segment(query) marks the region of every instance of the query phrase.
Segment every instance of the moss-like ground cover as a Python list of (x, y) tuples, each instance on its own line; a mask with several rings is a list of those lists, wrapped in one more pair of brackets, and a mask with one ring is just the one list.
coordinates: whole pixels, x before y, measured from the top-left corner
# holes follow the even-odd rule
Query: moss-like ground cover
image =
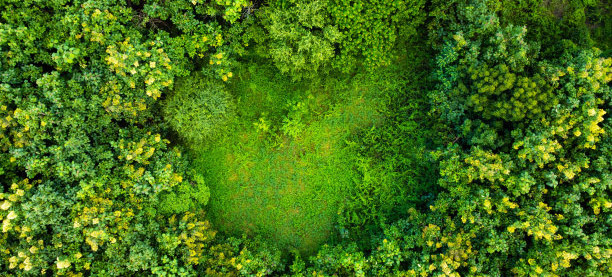
[[(238, 100), (237, 110), (242, 111), (228, 133), (199, 153), (198, 163), (205, 175), (212, 192), (209, 208), (214, 222), (220, 230), (232, 233), (258, 234), (284, 249), (311, 253), (332, 234), (340, 206), (356, 177), (353, 169), (354, 155), (345, 145), (345, 141), (359, 129), (379, 123), (383, 119), (378, 110), (382, 104), (376, 96), (378, 90), (358, 88), (349, 84), (336, 84), (332, 87), (324, 85), (292, 84), (275, 77), (253, 80), (246, 70), (240, 74), (245, 79), (233, 87)], [(286, 103), (290, 103), (283, 116), (270, 109), (276, 107), (276, 112)], [(309, 95), (301, 99), (292, 98), (293, 94)]]

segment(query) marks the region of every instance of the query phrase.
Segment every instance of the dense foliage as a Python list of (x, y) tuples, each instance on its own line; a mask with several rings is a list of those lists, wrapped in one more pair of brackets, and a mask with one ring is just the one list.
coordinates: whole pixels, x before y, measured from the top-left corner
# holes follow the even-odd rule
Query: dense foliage
[(374, 68), (390, 64), (395, 54), (395, 43), (399, 36), (410, 36), (416, 33), (415, 29), (424, 19), (423, 7), (425, 0), (405, 1), (401, 0), (385, 1), (376, 1), (326, 0), (318, 1), (296, 0), (272, 0), (269, 6), (262, 9), (260, 22), (263, 36), (255, 39), (259, 44), (258, 54), (271, 59), (282, 73), (288, 73), (294, 78), (299, 79), (303, 77), (312, 78), (328, 73), (332, 69), (343, 72), (351, 72), (360, 66)]
[(164, 118), (173, 129), (193, 147), (197, 147), (204, 141), (213, 137), (215, 133), (222, 129), (233, 116), (234, 110), (230, 95), (221, 84), (212, 80), (208, 80), (200, 74), (195, 74), (178, 81), (172, 94), (166, 102), (164, 106)]
[(612, 274), (612, 106), (611, 9), (607, 0), (508, 0), (408, 0), (273, 0), (265, 1), (225, 0), (206, 1), (110, 0), (0, 0), (0, 224), (0, 272), (8, 276), (68, 275), (73, 276), (254, 276), (274, 275), (407, 276), (514, 275), (525, 276), (607, 276)]

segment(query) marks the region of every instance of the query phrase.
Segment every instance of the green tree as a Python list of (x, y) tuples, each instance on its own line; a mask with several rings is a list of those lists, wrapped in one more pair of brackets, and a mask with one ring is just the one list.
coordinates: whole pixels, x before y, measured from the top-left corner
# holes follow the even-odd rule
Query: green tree
[[(224, 37), (227, 26), (238, 19), (240, 10), (247, 4), (243, 1), (204, 4), (197, 1), (57, 1), (2, 1), (0, 11), (0, 126), (0, 173), (3, 179), (0, 194), (0, 219), (3, 225), (0, 240), (0, 271), (9, 275), (86, 274), (109, 276), (177, 272), (194, 275), (196, 266), (213, 257), (208, 248), (219, 243), (200, 209), (207, 201), (207, 187), (193, 174), (188, 174), (186, 160), (179, 148), (171, 144), (158, 111), (158, 100), (172, 87), (177, 76), (186, 76), (195, 68), (197, 58), (210, 58), (212, 75), (223, 80), (230, 78), (228, 57), (232, 51)], [(186, 207), (167, 205), (169, 201), (181, 201)]]
[[(609, 271), (610, 253), (601, 250), (610, 248), (608, 210), (602, 207), (609, 203), (609, 166), (599, 161), (609, 154), (603, 117), (610, 102), (610, 73), (612, 60), (598, 57), (599, 52), (587, 50), (569, 51), (553, 60), (539, 58), (531, 43), (524, 38), (527, 30), (510, 26), (502, 27), (496, 16), (482, 1), (461, 6), (464, 26), (446, 39), (436, 60), (437, 89), (430, 93), (436, 113), (445, 118), (455, 130), (458, 140), (440, 151), (440, 186), (445, 189), (438, 197), (426, 222), (433, 225), (423, 229), (424, 236), (432, 227), (439, 231), (425, 243), (441, 246), (430, 250), (437, 258), (430, 262), (430, 272), (449, 270), (472, 274), (512, 272), (521, 275), (550, 273), (594, 274)], [(453, 259), (451, 252), (466, 254)]]
[(291, 0), (289, 1), (272, 1), (269, 6), (262, 8), (258, 17), (266, 35), (256, 40), (260, 48), (258, 52), (264, 56), (272, 59), (281, 72), (288, 73), (296, 79), (311, 78), (333, 69), (343, 72), (353, 72), (359, 67), (375, 68), (385, 65), (389, 65), (396, 56), (396, 43), (401, 29), (404, 36), (415, 36), (417, 27), (426, 19), (423, 10), (425, 4), (424, 0), (407, 1), (343, 1), (331, 0), (317, 1)]

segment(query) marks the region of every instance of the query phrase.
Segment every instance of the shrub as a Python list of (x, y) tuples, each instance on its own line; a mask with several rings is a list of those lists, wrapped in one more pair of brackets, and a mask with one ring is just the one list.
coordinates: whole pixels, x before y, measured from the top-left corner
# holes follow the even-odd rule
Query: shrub
[(319, 74), (329, 72), (331, 61), (335, 55), (335, 45), (341, 38), (341, 34), (335, 26), (330, 23), (330, 16), (326, 9), (326, 1), (291, 1), (294, 3), (286, 8), (281, 5), (273, 5), (263, 8), (258, 15), (261, 24), (266, 32), (265, 41), (261, 37), (260, 53), (264, 56), (270, 58), (282, 73), (287, 73), (295, 79), (308, 78), (314, 78)]
[(164, 105), (164, 109), (165, 119), (168, 123), (187, 143), (193, 147), (197, 147), (207, 140), (211, 139), (216, 134), (231, 120), (235, 113), (234, 106), (231, 97), (222, 84), (206, 78), (200, 73), (178, 80), (173, 92), (166, 101)]
[[(221, 79), (228, 78), (226, 46), (223, 36), (225, 29), (218, 22), (235, 21), (244, 1), (236, 2), (237, 6), (211, 5), (206, 9), (197, 1), (164, 1), (165, 9), (159, 9), (159, 1), (57, 1), (5, 1), (1, 7), (0, 40), (0, 171), (2, 178), (0, 188), (0, 218), (2, 222), (0, 241), (0, 271), (9, 276), (48, 275), (87, 275), (120, 276), (168, 272), (185, 272), (194, 274), (194, 265), (204, 262), (209, 247), (216, 244), (215, 233), (196, 203), (206, 203), (206, 186), (186, 172), (186, 159), (177, 148), (171, 145), (158, 110), (152, 109), (178, 76), (189, 75), (194, 57), (204, 57), (215, 51), (215, 71)], [(160, 202), (160, 195), (177, 195), (192, 200), (183, 202), (189, 208), (169, 205), (171, 196)], [(223, 8), (218, 17), (200, 17), (206, 10), (212, 11)], [(159, 208), (161, 204), (168, 205), (168, 209)]]
[(425, 15), (423, 9), (426, 1), (420, 0), (413, 0), (409, 1), (401, 0), (377, 1), (332, 0), (328, 2), (327, 9), (333, 20), (332, 22), (342, 34), (342, 38), (339, 42), (338, 56), (334, 61), (334, 66), (344, 72), (350, 72), (360, 65), (362, 60), (365, 67), (374, 68), (390, 64), (396, 54), (396, 44), (400, 24), (411, 35), (417, 34), (415, 30), (424, 21)]
[(560, 274), (594, 274), (609, 272), (610, 251), (610, 239), (609, 209), (601, 208), (609, 203), (609, 165), (599, 161), (610, 154), (604, 122), (605, 109), (609, 108), (612, 60), (601, 58), (596, 50), (562, 51), (552, 60), (540, 58), (529, 40), (524, 39), (527, 29), (500, 25), (498, 18), (480, 0), (460, 7), (464, 11), (462, 29), (450, 34), (441, 48), (434, 73), (438, 88), (430, 93), (436, 112), (455, 130), (458, 139), (439, 152), (440, 166), (439, 184), (444, 190), (438, 197), (422, 227), (423, 237), (428, 239), (422, 247), (428, 253), (419, 259), (432, 265), (425, 273), (444, 272), (503, 274), (508, 271), (519, 275)]
[(291, 0), (289, 1), (274, 1), (267, 7), (263, 8), (259, 15), (261, 25), (266, 32), (266, 36), (256, 40), (260, 43), (258, 52), (272, 59), (281, 72), (290, 74), (294, 79), (313, 78), (320, 74), (325, 74), (333, 68), (342, 72), (353, 72), (361, 66), (375, 68), (390, 64), (396, 54), (396, 42), (401, 28), (407, 37), (415, 35), (417, 26), (423, 23), (425, 17), (422, 9), (426, 2), (422, 0), (407, 1), (367, 1), (337, 0), (315, 1)]

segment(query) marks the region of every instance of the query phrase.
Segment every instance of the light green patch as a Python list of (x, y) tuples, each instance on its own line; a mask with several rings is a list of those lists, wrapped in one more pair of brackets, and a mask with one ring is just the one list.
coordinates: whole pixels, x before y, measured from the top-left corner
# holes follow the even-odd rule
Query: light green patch
[[(250, 85), (246, 91), (239, 91), (238, 97), (248, 98), (253, 101), (238, 103), (238, 111), (243, 110), (243, 117), (251, 117), (252, 124), (235, 124), (233, 132), (201, 153), (197, 162), (211, 189), (209, 212), (217, 228), (228, 233), (236, 234), (261, 235), (285, 250), (296, 250), (306, 253), (313, 253), (333, 232), (340, 205), (345, 199), (345, 194), (356, 178), (353, 168), (353, 156), (344, 146), (346, 140), (360, 128), (367, 128), (382, 121), (382, 115), (377, 111), (382, 103), (375, 97), (376, 90), (361, 90), (353, 89), (343, 92), (344, 96), (340, 97), (338, 92), (322, 90), (301, 101), (309, 103), (307, 110), (302, 110), (303, 104), (289, 111), (285, 121), (272, 117), (266, 119), (270, 122), (270, 131), (266, 132), (252, 123), (262, 123), (254, 120), (259, 115), (269, 115), (275, 112), (253, 108), (270, 106), (266, 100), (277, 96), (255, 91), (260, 83)], [(282, 125), (292, 120), (299, 121), (303, 128), (284, 135)], [(332, 106), (329, 93), (337, 93), (338, 102)], [(259, 98), (250, 98), (259, 93)], [(235, 122), (245, 122), (240, 118)]]

